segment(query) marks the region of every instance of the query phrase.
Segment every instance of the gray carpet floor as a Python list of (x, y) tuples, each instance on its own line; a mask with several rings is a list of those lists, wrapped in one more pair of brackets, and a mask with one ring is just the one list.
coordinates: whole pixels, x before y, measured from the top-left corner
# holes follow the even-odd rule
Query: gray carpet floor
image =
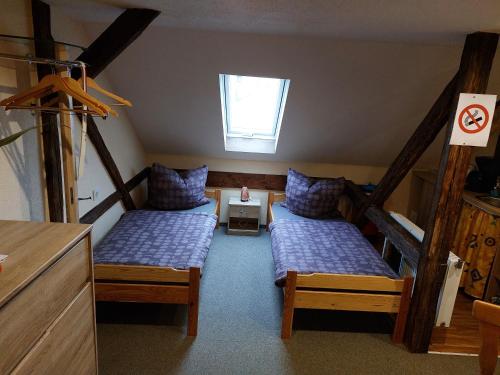
[(390, 341), (391, 324), (384, 314), (373, 314), (321, 311), (298, 311), (294, 324), (294, 333), (289, 341), (279, 339), (282, 298), (280, 290), (273, 285), (274, 276), (269, 234), (264, 232), (258, 237), (227, 236), (222, 228), (215, 233), (202, 279), (198, 337), (193, 339), (185, 336), (186, 310), (184, 306), (114, 303), (98, 303), (98, 341), (100, 374), (109, 374), (455, 374), (479, 374), (477, 357), (448, 356), (425, 354), (410, 354), (402, 347), (393, 345)]

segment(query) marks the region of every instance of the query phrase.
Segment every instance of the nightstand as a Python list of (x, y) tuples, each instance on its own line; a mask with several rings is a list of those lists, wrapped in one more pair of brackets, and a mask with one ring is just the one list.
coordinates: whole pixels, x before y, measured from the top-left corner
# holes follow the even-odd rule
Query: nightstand
[(239, 198), (233, 197), (229, 200), (228, 228), (227, 232), (228, 234), (243, 235), (259, 235), (260, 223), (260, 215), (261, 203), (259, 199), (252, 199), (246, 202), (242, 202)]

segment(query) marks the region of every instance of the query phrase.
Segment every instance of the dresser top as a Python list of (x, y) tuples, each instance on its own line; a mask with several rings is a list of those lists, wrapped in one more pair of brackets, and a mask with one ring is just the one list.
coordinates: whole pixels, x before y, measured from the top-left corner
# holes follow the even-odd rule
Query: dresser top
[(241, 199), (237, 197), (230, 197), (229, 201), (229, 205), (232, 206), (260, 206), (261, 204), (260, 199), (253, 198), (248, 201), (241, 201)]
[(91, 229), (91, 225), (34, 222), (22, 221), (0, 221), (0, 253), (9, 256), (2, 264), (2, 270), (0, 274), (0, 306), (10, 300), (13, 296), (58, 259), (68, 250), (85, 236)]
[(488, 194), (485, 194), (475, 193), (468, 191), (464, 191), (463, 195), (463, 199), (470, 204), (476, 207), (477, 208), (482, 210), (491, 215), (498, 217), (500, 217), (500, 208), (496, 207), (485, 202), (479, 199), (478, 196), (484, 196)]

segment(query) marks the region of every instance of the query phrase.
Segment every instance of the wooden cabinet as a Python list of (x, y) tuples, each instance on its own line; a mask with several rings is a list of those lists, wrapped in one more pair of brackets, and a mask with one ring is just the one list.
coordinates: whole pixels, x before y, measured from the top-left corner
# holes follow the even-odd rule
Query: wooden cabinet
[(492, 297), (498, 297), (500, 290), (498, 286), (498, 278), (500, 274), (500, 252), (498, 251), (500, 242), (500, 209), (486, 204), (477, 198), (477, 193), (464, 192), (461, 212), (455, 235), (455, 239), (452, 250), (456, 254), (465, 262), (462, 276), (461, 285), (466, 293), (473, 297), (488, 300)]
[(261, 204), (259, 199), (253, 199), (244, 203), (238, 198), (230, 198), (229, 204), (228, 227), (228, 234), (251, 235), (258, 235), (260, 226), (260, 214)]
[(0, 374), (96, 374), (97, 367), (94, 290), (90, 235), (90, 226), (70, 224), (0, 221), (0, 254), (8, 255), (0, 275)]

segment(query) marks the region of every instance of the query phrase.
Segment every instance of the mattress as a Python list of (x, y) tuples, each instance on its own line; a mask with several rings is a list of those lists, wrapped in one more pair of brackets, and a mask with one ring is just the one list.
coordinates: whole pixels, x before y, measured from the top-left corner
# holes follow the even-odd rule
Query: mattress
[(170, 267), (178, 269), (187, 269), (191, 267), (198, 267), (202, 268), (207, 255), (217, 221), (217, 215), (201, 212), (157, 211), (148, 210), (134, 210), (125, 213), (117, 223), (98, 245), (94, 248), (94, 264), (113, 264)]
[(301, 274), (321, 273), (367, 275), (386, 276), (392, 278), (398, 278), (398, 276), (381, 257), (379, 254), (355, 226), (345, 221), (339, 220), (314, 220), (280, 219), (274, 221), (270, 226), (272, 245), (272, 253), (275, 265), (275, 280), (277, 285), (282, 285), (288, 270), (294, 270)]

